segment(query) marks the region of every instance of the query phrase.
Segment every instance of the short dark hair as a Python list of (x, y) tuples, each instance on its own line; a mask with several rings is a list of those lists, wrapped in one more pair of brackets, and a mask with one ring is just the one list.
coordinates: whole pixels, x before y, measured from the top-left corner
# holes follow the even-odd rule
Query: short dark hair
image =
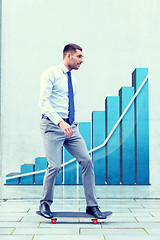
[(64, 47), (63, 52), (63, 59), (67, 53), (73, 51), (75, 52), (77, 49), (81, 51), (82, 51), (82, 48), (79, 46), (75, 44), (72, 43), (68, 44)]

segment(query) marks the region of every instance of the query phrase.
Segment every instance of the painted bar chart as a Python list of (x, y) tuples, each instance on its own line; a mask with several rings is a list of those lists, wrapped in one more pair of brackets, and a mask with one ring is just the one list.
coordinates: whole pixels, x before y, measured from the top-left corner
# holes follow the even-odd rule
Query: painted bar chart
[[(20, 177), (8, 180), (6, 179), (6, 184), (9, 185), (16, 185), (20, 184), (20, 178), (18, 178)], [(14, 172), (12, 173), (10, 173), (6, 175), (6, 178), (10, 177), (15, 177), (21, 173)]]
[[(135, 145), (136, 150), (135, 148), (136, 154), (135, 152), (136, 160), (136, 183), (139, 184), (149, 184), (149, 110), (148, 91), (148, 79), (137, 97), (135, 101), (135, 139), (136, 137)], [(147, 75), (148, 75), (148, 68), (137, 68), (132, 74), (132, 84), (134, 88), (135, 93)]]
[[(75, 184), (77, 183), (77, 165), (75, 160), (74, 162), (68, 165), (64, 166), (63, 170), (64, 172), (64, 183), (68, 185)], [(68, 148), (68, 151), (64, 148), (64, 163), (65, 163), (70, 160), (73, 159), (73, 156), (68, 152), (69, 150)]]
[[(95, 178), (96, 185), (104, 184), (113, 185), (146, 185), (150, 184), (149, 153), (149, 111), (148, 80), (148, 68), (136, 68), (132, 74), (132, 86), (122, 86), (117, 92), (117, 96), (107, 96), (104, 100), (105, 106), (104, 111), (92, 111), (92, 122), (79, 122), (79, 131), (86, 143), (87, 148), (94, 164)], [(27, 185), (43, 185), (44, 172), (47, 167), (47, 157), (39, 157), (35, 159), (35, 163), (23, 164), (20, 168), (20, 173), (13, 172), (6, 175), (6, 184), (11, 185)], [(74, 184), (82, 184), (82, 170), (74, 158), (70, 153), (70, 148), (65, 149), (65, 143), (61, 153), (61, 161), (62, 167), (57, 177), (56, 184), (63, 184), (67, 185)], [(35, 173), (38, 171), (44, 171), (39, 173)]]
[[(106, 182), (109, 184), (120, 184), (120, 127), (118, 126), (115, 131), (111, 137), (109, 141), (106, 145)], [(110, 132), (119, 118), (119, 97), (117, 96), (110, 96), (112, 97), (107, 97), (105, 103), (105, 110), (106, 122), (105, 120), (106, 126), (106, 138)]]
[[(44, 157), (37, 157), (39, 158), (35, 158), (35, 171), (38, 171), (46, 169), (48, 164), (47, 163), (47, 159)], [(39, 173), (41, 174), (36, 174), (35, 177), (35, 184), (38, 185), (42, 185), (43, 183), (44, 173)]]
[[(79, 131), (82, 136), (84, 139), (88, 150), (91, 150), (91, 122), (80, 122), (79, 125)], [(79, 184), (82, 184), (82, 169), (80, 165), (79, 168)]]
[[(120, 159), (121, 159), (120, 164), (121, 174), (120, 172), (121, 178), (121, 183), (124, 184), (135, 184), (135, 134), (134, 113), (134, 105), (132, 102), (132, 104), (128, 111), (120, 123)], [(121, 115), (126, 107), (128, 102), (131, 100), (134, 95), (134, 88), (132, 87), (123, 87), (119, 90), (120, 102), (120, 115)]]
[[(58, 175), (57, 174), (57, 178), (55, 184), (57, 185), (62, 184), (63, 180), (63, 170), (62, 167)], [(63, 161), (63, 148), (61, 148), (61, 165)]]
[[(33, 172), (35, 167), (33, 164), (25, 164), (21, 166), (21, 173), (23, 174), (31, 172)], [(33, 175), (32, 175), (25, 177), (21, 177), (21, 184), (33, 184), (34, 182), (34, 177), (36, 176)]]
[[(105, 111), (93, 111), (92, 116), (92, 148), (94, 148), (101, 144), (105, 139), (105, 130), (104, 132), (105, 126)], [(105, 173), (106, 169), (105, 152), (105, 148), (102, 148), (92, 153), (92, 157), (94, 166), (95, 176), (95, 180), (96, 184), (105, 184)]]

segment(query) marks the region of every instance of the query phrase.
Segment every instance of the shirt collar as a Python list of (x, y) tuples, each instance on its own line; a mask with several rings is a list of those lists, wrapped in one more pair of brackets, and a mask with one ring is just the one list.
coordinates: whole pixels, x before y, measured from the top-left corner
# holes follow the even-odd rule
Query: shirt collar
[(67, 67), (62, 63), (60, 63), (60, 66), (62, 70), (65, 74), (69, 71)]

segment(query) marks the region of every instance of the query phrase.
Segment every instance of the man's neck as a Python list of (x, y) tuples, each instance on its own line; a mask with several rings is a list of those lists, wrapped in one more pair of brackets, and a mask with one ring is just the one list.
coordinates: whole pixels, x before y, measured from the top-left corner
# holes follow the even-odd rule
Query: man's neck
[(71, 71), (72, 70), (64, 60), (63, 63), (65, 65), (69, 71)]

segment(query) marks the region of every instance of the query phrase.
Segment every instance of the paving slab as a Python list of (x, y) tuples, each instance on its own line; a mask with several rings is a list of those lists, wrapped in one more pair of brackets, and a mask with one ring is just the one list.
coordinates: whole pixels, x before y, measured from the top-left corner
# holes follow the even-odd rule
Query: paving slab
[(158, 233), (160, 238), (160, 228), (158, 229), (159, 228), (154, 229), (156, 228), (146, 228), (146, 229), (150, 236), (151, 235), (158, 235)]
[(26, 235), (28, 236), (23, 235), (19, 235), (15, 236), (16, 235), (12, 236), (14, 235), (0, 235), (0, 240), (33, 240), (34, 235)]
[(26, 222), (0, 222), (0, 228), (5, 228), (9, 227), (14, 228), (21, 228), (28, 227), (26, 228), (31, 227), (35, 227), (36, 228), (37, 227), (38, 228), (40, 224), (39, 222), (35, 223), (31, 221), (26, 224)]
[(158, 235), (152, 236), (140, 236), (136, 235), (136, 239), (135, 236), (126, 235), (118, 236), (118, 239), (116, 235), (111, 235), (113, 236), (109, 235), (104, 235), (104, 239), (107, 240), (159, 240), (159, 236)]
[(117, 236), (122, 235), (132, 236), (134, 235), (136, 239), (137, 234), (139, 236), (146, 236), (147, 234), (145, 230), (143, 229), (138, 229), (140, 228), (135, 229), (127, 228), (123, 229), (119, 229), (115, 228), (116, 229), (111, 228), (105, 229), (99, 229), (97, 232), (97, 229), (81, 228), (80, 230), (80, 234), (83, 235), (91, 235), (89, 234), (96, 235), (104, 235), (108, 236), (113, 235), (119, 235)]
[(160, 218), (149, 216), (148, 217), (144, 216), (136, 216), (137, 221), (140, 222), (150, 222), (148, 223), (155, 222), (160, 222)]
[(0, 227), (0, 238), (1, 240), (1, 235), (5, 234), (9, 234), (8, 235), (12, 233), (14, 229), (15, 228), (9, 227), (5, 227), (7, 228), (2, 227), (1, 229)]
[[(61, 236), (55, 235), (48, 235), (44, 236), (46, 237), (45, 239), (50, 240), (54, 240), (52, 239), (57, 240), (104, 240), (104, 237), (103, 236), (87, 235), (88, 236), (82, 235), (84, 236), (80, 235), (59, 235)], [(35, 235), (34, 240), (44, 240), (44, 237), (43, 235)]]
[(52, 235), (78, 235), (79, 233), (79, 229), (77, 228), (70, 228), (64, 227), (66, 228), (61, 228), (55, 227), (57, 228), (16, 228), (14, 232), (13, 231), (13, 235), (17, 235), (21, 234), (22, 236), (22, 234), (26, 235), (30, 234), (29, 235), (33, 234), (34, 235), (38, 234), (41, 235), (48, 235), (48, 233)]
[(10, 212), (14, 213), (21, 212), (19, 213), (24, 213), (29, 211), (29, 208), (27, 207), (28, 208), (20, 207), (16, 205), (17, 206), (4, 207), (0, 208), (0, 214), (6, 212), (4, 213), (9, 213), (7, 212), (12, 213)]
[(127, 223), (118, 223), (116, 222), (114, 223), (111, 222), (107, 224), (105, 223), (100, 224), (102, 225), (102, 228), (114, 228), (116, 227), (117, 229), (132, 228), (136, 228), (134, 229), (141, 228), (146, 229), (146, 230), (151, 228), (152, 229), (160, 229), (160, 223), (145, 223), (141, 222), (129, 223), (125, 222)]
[(16, 222), (21, 221), (22, 217), (23, 216), (5, 216), (1, 217), (0, 215), (0, 222), (5, 222), (3, 221), (7, 222), (11, 222), (11, 221), (15, 222), (16, 220)]

